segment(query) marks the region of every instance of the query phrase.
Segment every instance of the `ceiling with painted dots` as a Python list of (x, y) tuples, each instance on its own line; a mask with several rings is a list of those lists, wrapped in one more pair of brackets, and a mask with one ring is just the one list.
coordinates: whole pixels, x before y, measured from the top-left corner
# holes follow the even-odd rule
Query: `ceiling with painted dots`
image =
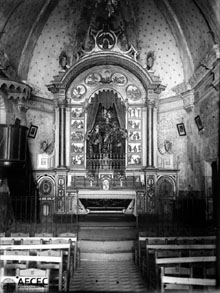
[(61, 69), (59, 65), (59, 56), (63, 50), (67, 53), (70, 63), (74, 62), (73, 57), (81, 44), (88, 42), (88, 32), (91, 25), (98, 26), (107, 21), (111, 27), (123, 26), (124, 32), (124, 40), (128, 45), (133, 44), (139, 53), (138, 60), (142, 66), (146, 68), (146, 57), (149, 51), (154, 51), (156, 57), (153, 69), (154, 73), (160, 77), (162, 84), (166, 86), (168, 91), (190, 78), (200, 61), (220, 37), (218, 29), (219, 22), (218, 13), (220, 6), (217, 0), (129, 0), (121, 0), (113, 16), (108, 19), (101, 6), (95, 5), (95, 0), (86, 0), (82, 1), (76, 0), (0, 0), (0, 45), (6, 52), (10, 61), (16, 69), (21, 80), (27, 80), (33, 87), (37, 96), (52, 98), (52, 94), (48, 90), (46, 86), (57, 75)]
[(154, 67), (155, 73), (161, 77), (163, 84), (169, 86), (170, 88), (184, 81), (184, 77), (183, 68), (180, 53), (178, 49), (177, 44), (171, 30), (168, 25), (168, 24), (160, 11), (156, 6), (153, 0), (148, 1), (147, 10), (146, 7), (146, 1), (139, 1), (139, 8), (140, 12), (139, 21), (139, 28), (138, 33), (140, 53), (140, 60), (143, 65), (146, 59), (147, 52), (151, 51), (155, 51), (156, 57), (155, 65)]

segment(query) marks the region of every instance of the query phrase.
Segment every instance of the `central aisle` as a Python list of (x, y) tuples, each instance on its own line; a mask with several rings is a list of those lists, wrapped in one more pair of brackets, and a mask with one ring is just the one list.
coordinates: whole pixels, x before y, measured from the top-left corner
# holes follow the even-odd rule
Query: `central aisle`
[(146, 285), (143, 280), (141, 275), (133, 261), (82, 261), (80, 266), (75, 273), (74, 277), (71, 281), (70, 288), (70, 292), (78, 292), (82, 291), (95, 292), (132, 292), (146, 292)]
[(81, 263), (75, 272), (70, 284), (70, 292), (134, 292), (146, 292), (146, 285), (137, 267), (133, 262), (135, 241), (137, 240), (137, 233), (135, 217), (131, 215), (115, 214), (93, 214), (80, 218), (79, 224), (78, 243), (80, 250), (80, 255)]

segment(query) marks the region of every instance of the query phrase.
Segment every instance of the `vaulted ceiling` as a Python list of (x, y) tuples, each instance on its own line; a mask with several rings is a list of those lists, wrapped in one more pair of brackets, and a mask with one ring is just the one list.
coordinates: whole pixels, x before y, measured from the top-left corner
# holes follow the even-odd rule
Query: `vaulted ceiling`
[[(27, 80), (37, 89), (40, 96), (51, 98), (46, 86), (60, 70), (59, 63), (59, 57), (62, 51), (66, 52), (71, 64), (75, 61), (73, 57), (82, 46), (86, 48), (89, 44), (88, 32), (91, 27), (100, 28), (106, 22), (112, 29), (123, 29), (124, 46), (133, 45), (139, 52), (138, 61), (146, 67), (146, 56), (149, 51), (154, 51), (156, 58), (153, 70), (160, 76), (163, 84), (167, 86), (168, 90), (189, 79), (209, 50), (220, 41), (220, 2), (216, 0), (113, 0), (13, 0), (0, 0), (0, 46), (3, 48), (21, 80)], [(114, 11), (107, 9), (112, 7)], [(112, 5), (108, 6), (111, 1)]]

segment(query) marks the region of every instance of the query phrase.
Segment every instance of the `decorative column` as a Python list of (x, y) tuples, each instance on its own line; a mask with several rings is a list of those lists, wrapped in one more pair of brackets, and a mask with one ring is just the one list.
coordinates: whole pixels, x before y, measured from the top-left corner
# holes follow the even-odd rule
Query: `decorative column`
[(144, 106), (142, 112), (142, 162), (144, 167), (148, 166), (147, 165), (147, 108), (148, 107)]
[(58, 148), (59, 153), (58, 158), (58, 168), (66, 168), (66, 100), (64, 99), (60, 99), (60, 95), (59, 97), (58, 104), (58, 129), (59, 127), (58, 134), (59, 145)]
[(147, 100), (146, 102), (147, 110), (147, 167), (154, 167), (154, 135), (155, 137), (154, 128), (154, 110), (155, 102), (151, 100)]

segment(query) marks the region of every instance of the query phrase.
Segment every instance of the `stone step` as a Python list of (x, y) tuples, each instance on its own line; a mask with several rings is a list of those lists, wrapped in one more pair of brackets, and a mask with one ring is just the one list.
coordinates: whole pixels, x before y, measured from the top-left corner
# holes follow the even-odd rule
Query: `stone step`
[(121, 261), (125, 261), (132, 260), (133, 258), (133, 254), (132, 252), (124, 251), (112, 251), (110, 252), (80, 252), (80, 260), (83, 261)]
[(79, 240), (78, 245), (80, 249), (81, 252), (102, 252), (121, 251), (132, 251), (134, 247), (135, 242), (134, 240), (118, 241), (97, 241), (83, 240)]
[(96, 221), (91, 221), (89, 222), (80, 222), (78, 225), (80, 229), (89, 229), (90, 227), (95, 228), (109, 228), (116, 229), (125, 228), (123, 229), (135, 228), (136, 226), (136, 222), (132, 222), (128, 223), (124, 222), (120, 222), (114, 223), (114, 227), (112, 223), (106, 222), (99, 222), (99, 223)]
[(110, 213), (102, 212), (104, 213), (100, 213), (94, 214), (95, 213), (84, 215), (79, 215), (79, 219), (78, 217), (80, 227), (85, 226), (95, 225), (100, 226), (110, 226), (114, 227), (123, 226), (131, 227), (136, 225), (136, 219), (134, 215), (128, 215), (120, 213), (115, 213), (108, 214)]
[(111, 228), (105, 229), (101, 228), (97, 229), (99, 228), (95, 229), (80, 229), (78, 235), (78, 239), (80, 240), (107, 241), (118, 241), (129, 240), (133, 240), (137, 239), (137, 233), (136, 229), (115, 229)]

